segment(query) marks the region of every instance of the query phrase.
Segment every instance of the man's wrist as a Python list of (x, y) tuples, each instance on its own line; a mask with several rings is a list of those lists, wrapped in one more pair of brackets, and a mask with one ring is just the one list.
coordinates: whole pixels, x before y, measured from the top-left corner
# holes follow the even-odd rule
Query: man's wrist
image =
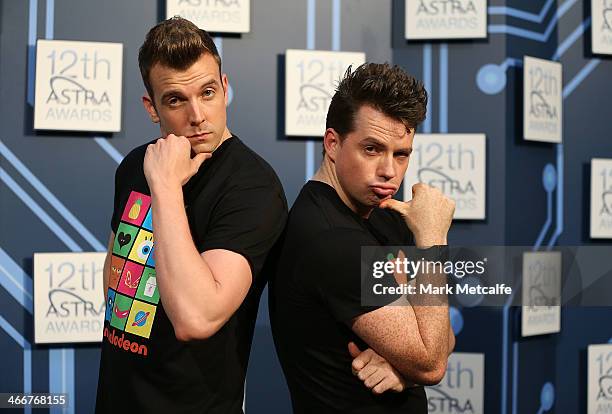
[(150, 188), (152, 195), (155, 193), (159, 194), (166, 193), (171, 193), (182, 192), (182, 187), (179, 181), (175, 182), (167, 179), (158, 179), (152, 178), (149, 183)]
[(423, 248), (417, 246), (416, 253), (416, 260), (424, 259), (425, 261), (438, 262), (444, 262), (448, 260), (449, 256), (449, 247), (445, 244), (443, 245), (434, 245), (429, 247)]
[(417, 248), (422, 249), (426, 249), (435, 246), (442, 246), (447, 245), (447, 241), (446, 237), (442, 238), (421, 238), (415, 237), (415, 244)]
[(166, 199), (164, 200), (173, 199), (180, 199), (182, 204), (183, 195), (182, 186), (179, 184), (168, 182), (159, 182), (154, 184), (150, 184), (151, 196), (155, 199)]

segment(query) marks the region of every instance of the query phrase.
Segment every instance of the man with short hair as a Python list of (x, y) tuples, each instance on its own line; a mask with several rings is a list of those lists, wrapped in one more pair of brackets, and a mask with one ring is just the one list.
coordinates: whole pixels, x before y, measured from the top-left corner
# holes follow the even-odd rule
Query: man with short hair
[(271, 167), (230, 132), (226, 124), (226, 109), (228, 102), (228, 79), (221, 71), (221, 60), (211, 36), (187, 20), (176, 17), (160, 23), (149, 31), (139, 53), (139, 65), (147, 93), (143, 98), (143, 104), (153, 122), (160, 124), (161, 138), (132, 150), (121, 163), (116, 172), (114, 213), (111, 222), (112, 229), (104, 271), (104, 281), (107, 304), (96, 407), (96, 413), (242, 413), (245, 375), (259, 300), (265, 281), (261, 272), (268, 253), (284, 229), (287, 207), (281, 184)]
[(422, 184), (413, 185), (413, 199), (408, 202), (394, 200), (408, 166), (416, 126), (425, 119), (427, 95), (422, 84), (396, 66), (368, 63), (352, 71), (351, 67), (339, 85), (329, 107), (324, 142), (324, 157), (320, 168), (311, 181), (306, 183), (291, 209), (274, 279), (270, 283), (270, 314), (275, 344), (291, 393), (295, 413), (332, 412), (369, 413), (427, 413), (427, 402), (423, 386), (438, 383), (445, 373), (447, 358), (454, 345), (446, 297), (433, 307), (408, 303), (404, 306), (393, 306), (397, 296), (380, 306), (363, 306), (361, 302), (361, 246), (400, 246), (415, 245), (421, 249), (443, 249), (454, 210), (454, 203), (438, 190)]

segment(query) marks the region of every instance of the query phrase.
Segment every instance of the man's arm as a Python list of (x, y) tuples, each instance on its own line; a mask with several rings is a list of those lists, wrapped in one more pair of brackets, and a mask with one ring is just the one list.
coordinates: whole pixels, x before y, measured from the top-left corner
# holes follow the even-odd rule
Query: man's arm
[(364, 351), (360, 350), (355, 343), (350, 342), (348, 346), (350, 355), (354, 358), (351, 365), (352, 371), (363, 383), (367, 387), (375, 394), (381, 394), (387, 391), (397, 392), (401, 392), (405, 389), (407, 385), (406, 381), (400, 373), (390, 364), (373, 350), (369, 347)]
[[(436, 384), (443, 378), (451, 345), (449, 335), (450, 325), (447, 300), (445, 295), (430, 295), (429, 305), (423, 305), (419, 302), (397, 306), (389, 305), (359, 316), (353, 319), (351, 327), (353, 331), (411, 382), (428, 385)], [(391, 199), (381, 203), (381, 208), (388, 208), (398, 212), (414, 235), (417, 247), (422, 248), (437, 245), (445, 245), (454, 210), (454, 202), (446, 197), (437, 189), (419, 183), (413, 186), (412, 191), (413, 199), (407, 203)], [(417, 276), (417, 281), (439, 285), (445, 283), (445, 275), (422, 273)]]
[(444, 375), (449, 351), (449, 331), (448, 308), (441, 306), (429, 306), (413, 307), (409, 305), (389, 305), (355, 318), (351, 328), (358, 335), (371, 347), (411, 382), (426, 385), (433, 385), (439, 382)]
[[(388, 391), (400, 392), (409, 387), (417, 385), (410, 382), (392, 366), (389, 362), (379, 355), (371, 348), (369, 348), (362, 352), (358, 350), (357, 346), (351, 342), (349, 345), (349, 352), (353, 358), (352, 365), (353, 373), (363, 381), (364, 385), (372, 390), (375, 394), (379, 394)], [(455, 339), (452, 327), (449, 326), (448, 347), (448, 354), (450, 357), (455, 345)]]
[(103, 292), (105, 299), (105, 303), (108, 299), (108, 294), (109, 282), (111, 270), (111, 260), (115, 235), (115, 234), (112, 230), (111, 232), (108, 244), (107, 252), (104, 263), (103, 268)]
[(151, 191), (155, 246), (156, 276), (164, 308), (174, 328), (177, 339), (181, 340), (202, 339), (210, 337), (218, 331), (238, 308), (246, 296), (252, 281), (251, 269), (245, 257), (237, 253), (221, 249), (209, 250), (200, 255), (192, 238), (184, 207), (182, 185), (197, 172), (200, 166), (211, 154), (199, 154), (193, 159), (189, 158), (191, 148), (186, 138), (171, 135), (148, 147), (144, 167)]

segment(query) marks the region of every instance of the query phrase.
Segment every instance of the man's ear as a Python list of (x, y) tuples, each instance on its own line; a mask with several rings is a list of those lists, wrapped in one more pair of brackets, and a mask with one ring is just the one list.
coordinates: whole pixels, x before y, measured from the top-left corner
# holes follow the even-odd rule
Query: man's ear
[(221, 76), (221, 80), (224, 93), (224, 98), (226, 108), (227, 107), (229, 103), (229, 84), (227, 76), (224, 72)]
[(340, 135), (332, 128), (328, 128), (325, 132), (323, 141), (323, 145), (325, 150), (325, 153), (333, 163), (336, 159), (337, 153), (341, 145)]
[(157, 123), (161, 122), (160, 121), (160, 120), (152, 100), (147, 93), (142, 98), (142, 102), (144, 107), (148, 113), (152, 122)]

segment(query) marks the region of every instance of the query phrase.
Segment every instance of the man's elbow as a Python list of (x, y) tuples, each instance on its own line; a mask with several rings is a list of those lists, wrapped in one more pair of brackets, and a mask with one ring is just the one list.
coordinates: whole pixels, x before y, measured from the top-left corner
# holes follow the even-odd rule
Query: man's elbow
[(439, 361), (431, 361), (426, 364), (424, 364), (416, 369), (412, 366), (407, 367), (402, 374), (411, 381), (418, 384), (428, 386), (438, 385), (445, 375), (447, 367), (447, 358)]
[(419, 376), (420, 381), (417, 383), (428, 386), (432, 386), (436, 385), (442, 381), (446, 372), (446, 361), (441, 365), (431, 370), (422, 371)]
[(210, 321), (200, 319), (196, 321), (186, 322), (174, 325), (175, 337), (180, 341), (186, 342), (188, 341), (208, 339), (217, 333), (221, 329), (223, 325), (222, 321)]

